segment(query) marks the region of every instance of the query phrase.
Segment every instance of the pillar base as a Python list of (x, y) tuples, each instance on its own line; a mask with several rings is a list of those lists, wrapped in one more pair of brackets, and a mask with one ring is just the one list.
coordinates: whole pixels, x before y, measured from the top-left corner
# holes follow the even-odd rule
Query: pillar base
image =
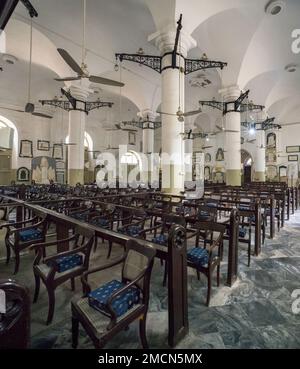
[(265, 172), (260, 172), (256, 171), (255, 174), (254, 178), (254, 182), (265, 182), (266, 178), (265, 180)]
[(231, 170), (226, 170), (226, 185), (233, 186), (241, 186), (241, 170), (239, 169), (233, 169)]
[(68, 172), (68, 184), (72, 186), (75, 186), (77, 183), (84, 184), (84, 170), (82, 169), (69, 169)]

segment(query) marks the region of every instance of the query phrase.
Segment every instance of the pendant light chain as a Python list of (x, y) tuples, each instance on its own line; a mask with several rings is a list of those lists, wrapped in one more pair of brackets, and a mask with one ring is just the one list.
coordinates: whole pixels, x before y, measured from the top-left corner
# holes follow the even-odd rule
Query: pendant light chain
[[(119, 120), (121, 124), (122, 121), (122, 87), (120, 87), (119, 92), (120, 90), (119, 95)], [(122, 66), (120, 66), (120, 84), (122, 81)]]
[(31, 98), (31, 83), (32, 65), (32, 48), (33, 24), (32, 18), (30, 18), (30, 48), (29, 63), (29, 67), (28, 84), (28, 102), (30, 102)]
[(86, 0), (83, 0), (83, 31), (82, 48), (82, 61), (84, 64), (85, 58), (85, 50), (86, 40)]

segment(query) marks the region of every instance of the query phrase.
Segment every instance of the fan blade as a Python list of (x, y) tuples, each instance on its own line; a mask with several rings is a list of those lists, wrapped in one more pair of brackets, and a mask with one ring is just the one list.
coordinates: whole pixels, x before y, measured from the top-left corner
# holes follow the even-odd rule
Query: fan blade
[(282, 124), (282, 127), (295, 125), (299, 125), (300, 123), (300, 122), (294, 122), (292, 123)]
[(218, 125), (216, 125), (216, 128), (220, 131), (224, 131), (224, 128), (223, 128)]
[(186, 117), (187, 116), (191, 116), (201, 113), (202, 111), (203, 110), (199, 109), (198, 110), (187, 112), (182, 115)]
[(179, 116), (176, 114), (168, 113), (157, 111), (158, 114), (166, 115), (173, 116)]
[(33, 112), (32, 115), (41, 117), (43, 118), (52, 119), (53, 117), (49, 115), (37, 112)]
[(89, 81), (96, 83), (107, 85), (113, 86), (122, 87), (125, 85), (124, 83), (113, 80), (108, 79), (97, 76), (92, 75), (89, 77)]
[(222, 131), (224, 132), (237, 133), (239, 133), (239, 131), (235, 130), (224, 130), (226, 131)]
[(84, 73), (81, 68), (77, 63), (66, 50), (59, 48), (57, 50), (66, 63), (67, 63), (74, 72), (81, 76), (82, 75), (84, 75)]
[(214, 146), (203, 146), (202, 149), (206, 149), (211, 148)]
[(58, 78), (54, 78), (55, 81), (69, 81), (80, 80), (81, 78), (81, 76), (77, 76), (79, 77), (72, 77)]
[(248, 140), (245, 142), (249, 143), (253, 143), (257, 140), (255, 139), (251, 139), (253, 140)]
[(23, 110), (15, 109), (6, 107), (0, 106), (0, 109), (4, 109), (13, 111), (18, 112), (22, 112), (22, 113), (26, 112)]

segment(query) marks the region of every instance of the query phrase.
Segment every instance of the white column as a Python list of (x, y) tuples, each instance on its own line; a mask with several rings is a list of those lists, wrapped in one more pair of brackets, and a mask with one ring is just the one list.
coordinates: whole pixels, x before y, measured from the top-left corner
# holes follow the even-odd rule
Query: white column
[[(224, 155), (225, 159), (226, 181), (226, 185), (239, 186), (241, 185), (241, 131), (240, 112), (228, 112), (225, 117), (225, 150)], [(236, 86), (231, 86), (220, 91), (223, 96), (224, 102), (228, 102), (235, 101), (240, 95), (240, 89)], [(234, 106), (228, 106), (229, 111), (234, 108)], [(226, 130), (235, 131), (237, 132), (226, 132)]]
[(184, 143), (185, 151), (185, 181), (191, 181), (193, 180), (192, 175), (193, 157), (193, 139), (185, 139)]
[[(183, 140), (184, 122), (179, 122), (176, 113), (179, 107), (184, 113), (184, 94), (185, 90), (184, 59), (187, 55), (188, 50), (196, 46), (196, 41), (189, 35), (181, 31), (177, 53), (181, 53), (182, 56), (177, 56), (177, 61), (176, 65), (182, 67), (178, 69), (167, 68), (162, 71), (162, 98), (161, 111), (175, 115), (162, 114), (162, 191), (177, 194), (184, 189), (184, 144)], [(175, 26), (169, 27), (168, 31), (157, 32), (149, 37), (149, 41), (153, 40), (163, 56), (162, 63), (162, 69), (171, 65), (172, 55), (164, 53), (173, 51), (176, 32)], [(170, 163), (165, 162), (168, 155)]]
[(0, 30), (0, 54), (2, 54), (6, 53), (6, 36), (4, 31), (2, 30)]
[[(69, 131), (68, 131), (70, 143), (74, 143), (77, 145), (70, 145), (68, 148), (68, 183), (71, 185), (76, 185), (79, 181), (79, 183), (84, 184), (84, 141), (85, 125), (86, 113), (81, 111), (75, 110), (71, 110), (69, 113)], [(70, 92), (73, 97), (78, 100), (86, 101), (90, 92), (87, 86), (79, 85), (72, 85), (70, 88)]]
[(266, 161), (265, 154), (266, 156), (265, 145), (265, 131), (263, 130), (258, 130), (260, 131), (256, 131), (256, 144), (255, 165), (255, 174), (254, 179), (259, 182), (263, 182), (265, 181)]

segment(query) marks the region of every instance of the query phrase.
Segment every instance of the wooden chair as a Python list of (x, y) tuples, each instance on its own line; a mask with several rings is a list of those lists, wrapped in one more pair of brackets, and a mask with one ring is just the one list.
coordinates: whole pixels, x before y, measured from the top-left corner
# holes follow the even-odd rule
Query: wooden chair
[[(146, 333), (146, 318), (148, 309), (150, 280), (152, 268), (156, 251), (152, 248), (144, 246), (133, 240), (129, 240), (126, 245), (126, 252), (121, 258), (103, 266), (93, 268), (87, 271), (83, 274), (82, 279), (85, 295), (78, 301), (73, 300), (71, 304), (72, 312), (72, 345), (75, 349), (78, 344), (78, 337), (79, 323), (81, 324), (93, 342), (96, 348), (101, 348), (119, 332), (127, 328), (132, 322), (139, 319), (139, 329), (141, 342), (143, 348), (148, 348)], [(122, 263), (122, 274), (121, 281), (111, 281), (93, 292), (87, 281), (89, 275), (112, 267)], [(103, 291), (108, 292), (106, 297), (103, 296)]]
[[(40, 288), (40, 280), (42, 280), (47, 290), (49, 299), (49, 305), (47, 321), (47, 325), (50, 324), (53, 318), (55, 305), (55, 289), (60, 285), (68, 280), (71, 280), (71, 286), (72, 290), (75, 290), (75, 278), (82, 275), (88, 268), (91, 249), (94, 241), (94, 232), (92, 232), (83, 227), (77, 226), (75, 229), (75, 234), (70, 238), (44, 243), (35, 244), (31, 247), (38, 251), (33, 265), (33, 269), (35, 280), (35, 284), (34, 303), (37, 302)], [(56, 245), (59, 246), (70, 242), (74, 242), (72, 249), (67, 251), (59, 252), (53, 255), (43, 258), (45, 248)], [(84, 237), (85, 242), (79, 242), (80, 236)]]
[(221, 256), (223, 244), (223, 236), (227, 226), (214, 222), (199, 222), (194, 227), (202, 232), (208, 230), (213, 232), (217, 236), (212, 240), (206, 240), (210, 244), (205, 248), (199, 247), (199, 237), (197, 240), (196, 247), (192, 248), (187, 251), (187, 265), (192, 268), (196, 269), (198, 277), (199, 279), (199, 273), (203, 273), (207, 277), (208, 283), (207, 296), (206, 305), (209, 306), (211, 294), (211, 288), (212, 274), (215, 268), (217, 268), (217, 286), (219, 286), (220, 278), (220, 268)]
[(11, 252), (11, 248), (14, 252), (15, 256), (15, 265), (14, 274), (18, 273), (20, 262), (20, 252), (24, 250), (33, 244), (45, 242), (46, 235), (47, 229), (47, 217), (45, 214), (35, 211), (35, 217), (22, 221), (6, 223), (1, 225), (0, 228), (7, 228), (5, 239), (5, 243), (7, 252), (6, 264), (8, 264), (10, 260)]
[(30, 298), (29, 289), (13, 280), (9, 279), (7, 280), (0, 280), (0, 289), (5, 293), (6, 307), (5, 313), (0, 313), (0, 349), (25, 349), (29, 348), (30, 340)]

